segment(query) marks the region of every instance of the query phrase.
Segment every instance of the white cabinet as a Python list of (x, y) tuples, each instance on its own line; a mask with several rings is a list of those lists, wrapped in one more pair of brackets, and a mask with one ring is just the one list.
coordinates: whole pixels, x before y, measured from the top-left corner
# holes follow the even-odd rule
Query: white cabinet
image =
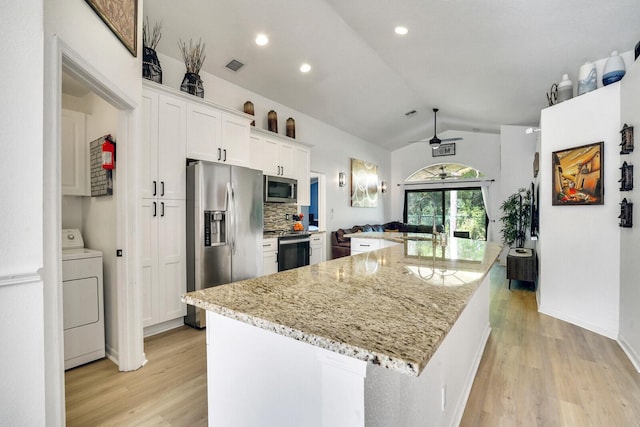
[(187, 103), (177, 97), (143, 87), (141, 111), (141, 153), (139, 167), (141, 175), (140, 225), (138, 242), (140, 246), (139, 278), (143, 291), (143, 326), (147, 327), (180, 318), (186, 315), (186, 306), (179, 299), (186, 291), (186, 207), (185, 203), (186, 187), (186, 119)]
[(266, 132), (252, 129), (249, 146), (251, 151), (250, 167), (263, 171), (263, 175), (281, 176), (296, 179), (298, 183), (298, 204), (306, 206), (310, 205), (310, 151), (308, 146), (274, 134), (270, 135)]
[(176, 200), (152, 198), (141, 200), (140, 209), (140, 238), (138, 242), (140, 246), (140, 280), (143, 291), (143, 326), (146, 327), (183, 317), (186, 313), (186, 305), (180, 301), (180, 296), (186, 292), (186, 236), (185, 232), (186, 214), (185, 200)]
[(187, 143), (186, 154), (188, 158), (211, 161), (222, 161), (222, 153), (220, 145), (222, 130), (222, 113), (218, 110), (205, 105), (190, 103), (187, 110), (187, 116), (186, 139)]
[(277, 249), (278, 245), (277, 238), (268, 238), (263, 240), (263, 256), (264, 266), (263, 275), (267, 275), (272, 274), (278, 272)]
[(89, 142), (86, 138), (87, 115), (83, 113), (63, 109), (61, 113), (61, 187), (62, 195), (90, 196), (89, 159)]
[(141, 197), (145, 198), (158, 197), (169, 199), (184, 199), (186, 188), (185, 152), (186, 120), (186, 103), (174, 97), (144, 89), (142, 96), (142, 131), (140, 161), (141, 185)]
[(308, 148), (300, 146), (295, 146), (293, 152), (293, 156), (294, 176), (298, 183), (297, 205), (310, 206), (310, 152)]
[(222, 160), (227, 163), (239, 166), (250, 167), (250, 120), (245, 118), (222, 112), (222, 137), (220, 146), (223, 155)]
[(310, 265), (316, 264), (322, 262), (326, 261), (326, 256), (325, 233), (315, 233), (310, 235), (310, 252), (311, 250), (310, 259)]
[(211, 106), (192, 103), (187, 103), (186, 154), (188, 158), (229, 164), (246, 167), (250, 166), (250, 156), (249, 152), (250, 144), (250, 119), (227, 113)]

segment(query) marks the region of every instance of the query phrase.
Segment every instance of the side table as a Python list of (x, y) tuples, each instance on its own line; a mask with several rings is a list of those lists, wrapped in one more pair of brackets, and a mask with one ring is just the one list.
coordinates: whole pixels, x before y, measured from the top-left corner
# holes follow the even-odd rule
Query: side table
[(507, 256), (507, 279), (509, 279), (509, 290), (511, 287), (511, 280), (517, 280), (531, 282), (535, 284), (537, 277), (537, 259), (535, 250), (528, 248), (511, 248)]

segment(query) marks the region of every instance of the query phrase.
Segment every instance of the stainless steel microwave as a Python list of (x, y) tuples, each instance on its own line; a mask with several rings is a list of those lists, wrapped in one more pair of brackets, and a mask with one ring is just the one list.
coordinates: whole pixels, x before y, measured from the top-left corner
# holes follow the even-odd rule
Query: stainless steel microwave
[(293, 179), (275, 176), (265, 175), (264, 178), (264, 202), (287, 203), (297, 203), (297, 188), (298, 184), (296, 179)]

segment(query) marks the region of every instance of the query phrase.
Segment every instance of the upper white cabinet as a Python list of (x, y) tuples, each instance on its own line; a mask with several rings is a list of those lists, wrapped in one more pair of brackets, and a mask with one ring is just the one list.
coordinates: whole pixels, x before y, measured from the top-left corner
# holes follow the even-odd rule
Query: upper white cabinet
[(310, 151), (307, 145), (292, 140), (269, 132), (252, 129), (250, 139), (250, 148), (251, 152), (250, 167), (262, 170), (264, 175), (281, 176), (296, 179), (298, 183), (298, 204), (308, 206), (310, 202)]
[(186, 184), (185, 160), (186, 134), (186, 102), (165, 94), (160, 94), (145, 88), (142, 94), (142, 129), (140, 165), (141, 179), (141, 197), (145, 198), (158, 197), (169, 199), (184, 199)]
[(89, 159), (89, 142), (86, 138), (87, 115), (83, 113), (63, 109), (61, 113), (61, 138), (62, 142), (61, 157), (61, 189), (63, 195), (90, 196)]
[(222, 156), (221, 161), (238, 166), (250, 167), (250, 119), (222, 112), (222, 135), (220, 147), (222, 151)]
[(213, 161), (220, 161), (222, 157), (221, 149), (219, 146), (221, 140), (222, 130), (222, 113), (218, 110), (205, 105), (195, 104), (190, 103), (188, 106), (187, 117), (187, 157), (195, 159)]

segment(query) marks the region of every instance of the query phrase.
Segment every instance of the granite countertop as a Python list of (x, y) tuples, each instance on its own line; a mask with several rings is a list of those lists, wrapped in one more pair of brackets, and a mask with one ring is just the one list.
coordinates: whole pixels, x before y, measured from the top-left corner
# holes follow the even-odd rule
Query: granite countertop
[(304, 342), (413, 376), (419, 375), (465, 307), (500, 253), (501, 246), (494, 243), (454, 238), (444, 247), (431, 241), (413, 240), (402, 233), (396, 233), (404, 244), (234, 283), (185, 294), (182, 299), (186, 303)]
[(412, 233), (402, 232), (387, 231), (383, 232), (360, 232), (344, 234), (344, 237), (353, 238), (376, 239), (381, 239), (401, 243), (407, 240), (433, 240), (433, 235), (430, 233)]

